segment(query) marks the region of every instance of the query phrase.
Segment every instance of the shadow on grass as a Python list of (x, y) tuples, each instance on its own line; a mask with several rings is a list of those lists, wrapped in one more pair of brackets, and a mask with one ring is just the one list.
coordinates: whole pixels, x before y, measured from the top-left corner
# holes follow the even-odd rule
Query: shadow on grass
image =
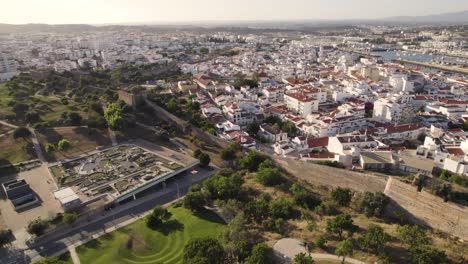
[(151, 227), (153, 226), (149, 226), (150, 229), (161, 232), (164, 236), (167, 236), (172, 233), (178, 231), (182, 231), (184, 230), (184, 226), (182, 223), (175, 219), (171, 219), (173, 220), (169, 220), (166, 222), (157, 226)]
[(226, 224), (224, 220), (212, 211), (208, 210), (207, 209), (195, 212), (194, 211), (194, 215), (199, 218), (203, 219), (210, 222), (217, 223), (225, 225)]
[(100, 248), (101, 244), (101, 242), (96, 239), (90, 241), (84, 245), (87, 248), (92, 249), (96, 249)]

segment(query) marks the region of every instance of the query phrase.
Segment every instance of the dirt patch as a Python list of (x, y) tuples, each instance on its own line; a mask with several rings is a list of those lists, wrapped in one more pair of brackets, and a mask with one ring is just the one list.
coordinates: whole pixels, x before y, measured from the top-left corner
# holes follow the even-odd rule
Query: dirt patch
[(107, 146), (111, 145), (107, 130), (101, 130), (84, 127), (64, 127), (62, 128), (54, 128), (37, 130), (37, 136), (43, 150), (45, 150), (45, 146), (49, 143), (55, 144), (62, 139), (66, 139), (70, 141), (71, 145), (69, 149), (62, 151), (57, 150), (48, 154), (48, 159), (51, 161), (56, 161), (64, 159), (71, 158), (94, 151), (99, 146)]

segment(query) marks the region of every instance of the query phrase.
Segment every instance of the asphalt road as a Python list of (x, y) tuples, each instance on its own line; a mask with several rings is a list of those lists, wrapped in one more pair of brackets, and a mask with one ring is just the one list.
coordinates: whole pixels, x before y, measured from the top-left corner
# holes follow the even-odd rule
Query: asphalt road
[(205, 179), (212, 175), (215, 171), (204, 170), (193, 176), (189, 173), (168, 180), (165, 188), (152, 194), (147, 195), (129, 203), (118, 206), (102, 215), (96, 220), (91, 220), (89, 224), (83, 225), (72, 228), (67, 232), (56, 235), (50, 236), (36, 240), (34, 244), (24, 251), (25, 259), (19, 256), (16, 262), (11, 262), (11, 258), (8, 262), (3, 262), (0, 256), (0, 263), (29, 263), (37, 260), (41, 257), (48, 257), (53, 256), (60, 252), (66, 250), (68, 246), (90, 238), (95, 234), (106, 230), (118, 224), (139, 216), (151, 210), (157, 205), (169, 203), (186, 194), (191, 183), (200, 183)]

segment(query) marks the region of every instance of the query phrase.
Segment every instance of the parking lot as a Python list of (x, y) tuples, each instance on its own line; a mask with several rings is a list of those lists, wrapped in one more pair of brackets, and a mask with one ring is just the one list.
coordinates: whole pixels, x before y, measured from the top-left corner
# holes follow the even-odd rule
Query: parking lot
[[(39, 199), (39, 203), (31, 207), (17, 212), (11, 203), (6, 197), (3, 188), (0, 192), (0, 204), (1, 216), (5, 227), (12, 230), (17, 239), (22, 240), (20, 237), (28, 236), (25, 229), (29, 222), (39, 217), (43, 219), (48, 219), (54, 217), (58, 213), (63, 211), (60, 205), (53, 196), (52, 192), (57, 189), (57, 187), (46, 165), (42, 165), (42, 166), (26, 171), (19, 173), (17, 179), (24, 179), (29, 185)], [(14, 180), (16, 175), (11, 175), (0, 178), (0, 184), (11, 180)]]

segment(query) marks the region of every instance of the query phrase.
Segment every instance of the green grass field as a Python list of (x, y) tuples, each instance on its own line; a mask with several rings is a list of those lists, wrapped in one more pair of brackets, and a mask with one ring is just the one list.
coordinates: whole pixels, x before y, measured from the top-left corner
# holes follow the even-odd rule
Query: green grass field
[(106, 264), (131, 263), (135, 264), (166, 263), (182, 263), (183, 250), (184, 246), (191, 238), (206, 237), (218, 238), (225, 226), (222, 220), (215, 214), (209, 211), (202, 212), (195, 215), (185, 208), (180, 207), (178, 208), (170, 208), (169, 211), (173, 214), (170, 222), (162, 230), (156, 231), (147, 227), (144, 219), (117, 231), (108, 234), (96, 240), (94, 240), (78, 248), (77, 252), (80, 258), (81, 263)]
[(8, 91), (5, 85), (6, 84), (0, 84), (0, 118), (3, 118), (8, 115), (14, 114), (14, 113), (11, 109), (11, 107), (8, 107), (8, 102), (14, 98), (8, 94)]

